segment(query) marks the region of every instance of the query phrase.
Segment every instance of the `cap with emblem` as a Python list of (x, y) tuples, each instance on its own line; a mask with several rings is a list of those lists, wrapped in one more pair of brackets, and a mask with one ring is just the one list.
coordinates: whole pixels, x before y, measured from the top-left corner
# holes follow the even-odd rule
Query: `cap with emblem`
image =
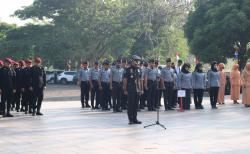
[(9, 58), (5, 58), (5, 60), (4, 61), (8, 63), (12, 64), (13, 60)]
[(32, 60), (28, 59), (26, 59), (25, 62), (27, 64), (32, 64)]
[(3, 61), (1, 59), (0, 62), (0, 67), (4, 65)]
[(103, 65), (109, 65), (109, 61), (108, 60), (104, 60), (103, 63)]
[(141, 60), (141, 58), (139, 56), (135, 55), (133, 55), (132, 58), (132, 60)]
[(37, 63), (41, 63), (42, 61), (43, 60), (39, 57), (36, 57), (34, 61)]

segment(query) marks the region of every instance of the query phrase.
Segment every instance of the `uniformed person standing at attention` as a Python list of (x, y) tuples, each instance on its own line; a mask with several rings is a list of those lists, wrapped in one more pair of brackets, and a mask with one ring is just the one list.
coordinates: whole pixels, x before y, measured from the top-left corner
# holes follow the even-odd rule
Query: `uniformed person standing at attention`
[(161, 78), (164, 85), (164, 103), (165, 111), (169, 110), (173, 110), (174, 104), (173, 99), (173, 95), (175, 82), (174, 71), (171, 67), (171, 60), (169, 57), (166, 61), (166, 67), (163, 68), (161, 72)]
[(157, 80), (158, 72), (156, 68), (154, 66), (154, 61), (152, 58), (149, 62), (149, 67), (145, 73), (145, 86), (144, 84), (146, 91), (147, 89), (147, 97), (148, 95), (147, 99), (148, 111), (154, 111), (157, 109), (155, 109), (157, 102), (155, 101), (157, 96), (156, 97), (157, 84)]
[(15, 106), (16, 111), (19, 112), (20, 110), (21, 95), (22, 95), (24, 85), (23, 82), (24, 78), (23, 77), (23, 69), (24, 61), (19, 61), (18, 63), (18, 67), (15, 68), (16, 76), (16, 94), (15, 92), (13, 103), (14, 101), (12, 108)]
[(106, 59), (103, 63), (103, 67), (100, 72), (99, 84), (100, 86), (99, 88), (101, 91), (100, 90), (101, 94), (101, 102), (100, 100), (101, 104), (102, 110), (110, 110), (110, 107), (109, 109), (108, 104), (110, 100), (111, 95), (110, 88), (110, 76), (109, 61), (107, 60)]
[[(100, 74), (99, 63), (97, 62), (95, 62), (94, 66), (90, 71), (90, 79), (91, 95), (91, 105), (92, 109), (99, 109), (100, 101), (99, 90), (99, 86), (98, 82)], [(95, 99), (95, 104), (94, 102)]]
[(29, 110), (29, 113), (32, 113), (31, 104), (32, 106), (33, 97), (32, 80), (32, 75), (31, 77), (32, 69), (31, 71), (32, 65), (32, 60), (28, 59), (26, 61), (25, 60), (26, 66), (23, 71), (24, 75), (24, 82), (23, 80), (24, 86), (24, 91), (23, 96), (24, 94), (24, 99), (21, 109), (22, 113), (24, 110), (26, 115), (27, 114)]
[[(146, 105), (147, 95), (147, 89), (146, 91), (145, 86), (142, 87), (144, 88), (144, 93), (141, 95), (140, 99), (140, 103), (139, 108), (141, 109), (145, 109)], [(145, 81), (144, 80), (146, 70), (147, 72), (148, 66), (148, 64), (145, 60), (143, 63), (143, 66), (141, 66), (141, 70), (142, 74), (143, 86)]]
[(88, 63), (87, 61), (83, 61), (81, 67), (80, 71), (79, 69), (78, 78), (78, 85), (80, 86), (81, 90), (81, 102), (82, 108), (86, 107), (89, 108), (90, 106), (88, 102), (89, 100), (89, 96), (90, 84), (89, 79), (90, 81), (90, 70), (88, 68)]
[(31, 69), (32, 87), (31, 89), (33, 90), (33, 99), (31, 107), (32, 107), (32, 116), (39, 115), (39, 116), (44, 114), (41, 113), (42, 100), (43, 102), (44, 94), (44, 89), (46, 89), (46, 74), (44, 68), (41, 64), (42, 64), (42, 61), (40, 57), (36, 57), (34, 61), (35, 63), (35, 64)]
[(128, 108), (127, 112), (129, 121), (129, 124), (141, 124), (141, 120), (140, 122), (137, 118), (137, 110), (140, 97), (140, 96), (143, 92), (143, 83), (141, 77), (141, 71), (139, 67), (139, 63), (141, 59), (139, 56), (133, 55), (132, 57), (131, 66), (126, 69), (124, 76), (124, 84), (123, 86), (124, 92), (128, 97)]
[[(14, 93), (16, 92), (16, 87), (15, 79), (16, 75), (14, 70), (11, 67), (12, 60), (10, 58), (6, 58), (4, 61), (4, 66), (1, 68), (0, 73), (0, 91), (1, 95), (2, 111), (3, 117), (13, 117), (13, 116), (10, 112), (11, 105)], [(7, 111), (6, 108), (6, 102), (7, 104)]]
[[(127, 97), (124, 93), (124, 90), (122, 93), (121, 104), (121, 106), (122, 110), (128, 109), (127, 108)], [(121, 67), (123, 68), (125, 74), (125, 71), (127, 67), (127, 60), (126, 59), (122, 59), (122, 63)], [(124, 77), (124, 74), (123, 75)]]
[(124, 69), (122, 68), (121, 67), (121, 60), (117, 60), (116, 63), (116, 67), (112, 69), (111, 68), (110, 81), (110, 88), (112, 93), (113, 103), (113, 112), (122, 112), (121, 105), (121, 101), (123, 89), (122, 81), (123, 82)]

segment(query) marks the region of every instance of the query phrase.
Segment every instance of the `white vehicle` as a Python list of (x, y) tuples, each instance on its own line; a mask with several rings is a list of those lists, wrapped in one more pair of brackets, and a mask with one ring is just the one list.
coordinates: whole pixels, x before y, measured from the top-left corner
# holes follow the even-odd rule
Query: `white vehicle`
[(62, 84), (73, 83), (74, 79), (77, 75), (77, 72), (75, 71), (66, 71), (62, 72), (62, 73), (58, 75), (58, 81)]

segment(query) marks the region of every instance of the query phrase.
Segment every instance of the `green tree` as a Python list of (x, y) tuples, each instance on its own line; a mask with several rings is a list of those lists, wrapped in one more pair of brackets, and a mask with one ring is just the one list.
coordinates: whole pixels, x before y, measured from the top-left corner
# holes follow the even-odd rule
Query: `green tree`
[(225, 62), (227, 58), (234, 57), (234, 51), (233, 46), (234, 42), (239, 41), (241, 44), (240, 58), (242, 63), (246, 60), (247, 56), (246, 51), (246, 45), (250, 40), (250, 0), (197, 0), (195, 6), (194, 11), (190, 12), (187, 23), (185, 25), (185, 36), (187, 37), (190, 48), (191, 53), (199, 57), (202, 61), (207, 62), (214, 60)]

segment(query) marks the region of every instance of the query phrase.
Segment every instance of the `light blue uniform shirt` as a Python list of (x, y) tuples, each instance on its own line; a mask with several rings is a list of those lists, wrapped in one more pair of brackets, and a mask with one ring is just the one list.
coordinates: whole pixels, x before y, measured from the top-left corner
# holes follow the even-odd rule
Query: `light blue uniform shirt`
[(87, 69), (83, 69), (83, 68), (79, 70), (79, 74), (78, 77), (79, 77), (81, 81), (89, 81), (90, 79), (90, 72), (88, 68)]
[(109, 83), (110, 81), (110, 73), (111, 73), (110, 69), (105, 70), (104, 67), (100, 72), (100, 76), (101, 82)]

